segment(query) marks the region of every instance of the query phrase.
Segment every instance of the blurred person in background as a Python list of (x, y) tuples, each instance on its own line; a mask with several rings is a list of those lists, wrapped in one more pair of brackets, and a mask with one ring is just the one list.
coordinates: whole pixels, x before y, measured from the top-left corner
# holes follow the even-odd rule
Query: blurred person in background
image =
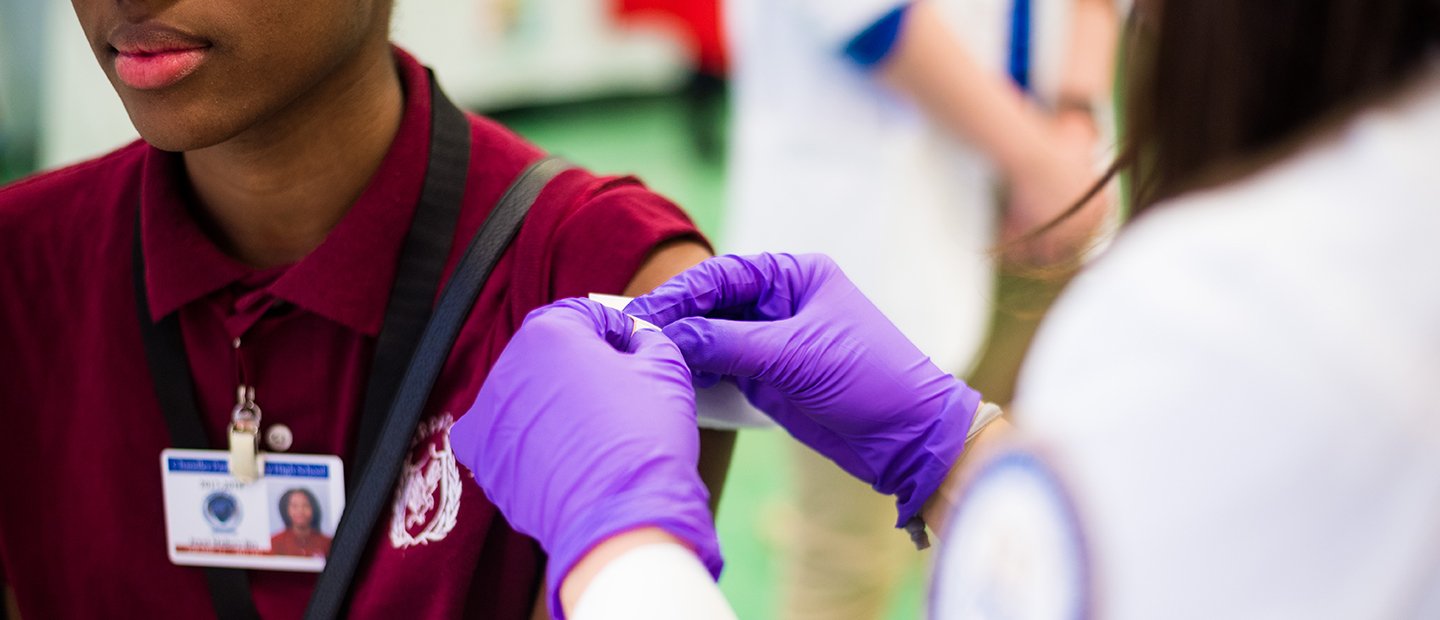
[[(745, 253), (781, 248), (830, 254), (904, 331), (949, 373), (971, 372), (985, 341), (996, 281), (990, 248), (1054, 217), (1086, 192), (1097, 174), (1104, 113), (1110, 96), (1118, 22), (1113, 0), (734, 0), (727, 5), (733, 64), (734, 104), (729, 198), (724, 239), (727, 251)], [(796, 498), (771, 531), (783, 550), (781, 618), (876, 618), (886, 610), (912, 556), (891, 532), (886, 502), (805, 447), (791, 444)], [(1064, 229), (1010, 253), (1016, 260), (1047, 262), (1086, 239), (1106, 210), (1094, 207), (1068, 222)]]
[[(0, 569), (25, 617), (299, 617), (318, 581), (313, 573), (178, 566), (167, 559), (166, 511), (155, 457), (177, 441), (166, 422), (182, 417), (213, 447), (225, 448), (239, 385), (263, 411), (261, 437), (283, 425), (283, 451), (339, 456), (357, 479), (364, 470), (362, 409), (384, 414), (390, 400), (370, 397), (372, 384), (398, 380), (399, 370), (373, 370), (378, 351), (397, 351), (402, 371), (414, 345), (392, 327), (388, 310), (402, 294), (425, 310), (500, 196), (543, 152), (491, 121), (453, 109), (421, 62), (388, 42), (392, 0), (256, 3), (239, 0), (73, 1), (91, 49), (143, 139), (92, 160), (0, 188), (0, 417), (0, 498), (31, 498), (25, 511), (0, 510)], [(548, 184), (478, 295), (413, 432), (411, 467), (394, 482), (355, 574), (345, 611), (349, 617), (526, 618), (545, 593), (546, 559), (530, 539), (510, 529), (470, 476), (460, 476), (447, 439), (450, 420), (469, 406), (495, 357), (528, 311), (560, 297), (599, 292), (639, 295), (711, 253), (683, 211), (630, 178), (602, 178), (571, 168)], [(732, 435), (707, 432), (706, 478), (718, 495)], [(147, 363), (163, 348), (181, 369)], [(194, 398), (164, 399), (165, 387), (177, 385)], [(154, 329), (174, 335), (165, 343), (141, 337)], [(432, 264), (428, 278), (400, 265)], [(571, 559), (550, 556), (548, 567), (559, 571)], [(688, 517), (708, 522), (708, 509)]]
[[(938, 618), (1435, 618), (1440, 612), (1440, 330), (1440, 244), (1440, 178), (1434, 173), (1440, 121), (1440, 7), (1430, 0), (1255, 3), (1244, 0), (1142, 0), (1128, 76), (1127, 132), (1117, 168), (1133, 175), (1134, 218), (1105, 253), (1080, 272), (1046, 321), (1020, 380), (1013, 434), (1004, 420), (983, 426), (980, 395), (930, 361), (824, 256), (765, 255), (711, 259), (632, 303), (626, 313), (662, 326), (665, 338), (634, 329), (628, 316), (571, 300), (532, 313), (456, 431), (460, 459), (516, 481), (486, 487), (517, 528), (575, 534), (564, 543), (593, 549), (561, 585), (572, 618), (725, 618), (730, 614), (700, 565), (706, 539), (661, 526), (586, 538), (606, 512), (606, 500), (564, 502), (570, 488), (605, 488), (605, 496), (652, 499), (655, 519), (693, 509), (667, 470), (694, 457), (688, 383), (729, 377), (793, 435), (896, 502), (901, 524), (918, 515), (941, 536), (931, 611)], [(586, 435), (612, 434), (605, 452), (552, 454), (528, 432), (567, 422), (580, 407)], [(545, 359), (587, 360), (559, 378)], [(620, 398), (600, 386), (617, 386), (650, 399)]]

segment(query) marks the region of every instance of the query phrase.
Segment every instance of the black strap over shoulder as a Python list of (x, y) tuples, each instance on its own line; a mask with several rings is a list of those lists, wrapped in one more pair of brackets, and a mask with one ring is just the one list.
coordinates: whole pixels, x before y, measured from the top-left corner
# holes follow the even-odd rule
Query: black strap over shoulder
[[(470, 128), (464, 113), (445, 97), (432, 73), (430, 77), (432, 104), (432, 122), (430, 154), (419, 205), (402, 249), (367, 382), (353, 458), (349, 466), (353, 472), (363, 471), (371, 456), (382, 422), (397, 391), (407, 362), (411, 359), (431, 311), (442, 272), (450, 250), (461, 208), (470, 154)], [(347, 497), (353, 497), (358, 479), (350, 476), (347, 480)]]
[(347, 506), (333, 541), (325, 571), (321, 575), (304, 616), (310, 619), (337, 618), (343, 611), (354, 572), (365, 549), (375, 522), (387, 501), (400, 469), (401, 462), (434, 383), (477, 296), (499, 259), (516, 235), (535, 200), (550, 180), (570, 167), (564, 161), (547, 157), (534, 164), (522, 174), (506, 192), (470, 243), (461, 262), (447, 284), (405, 373), (380, 433), (381, 440), (362, 475), (354, 497)]

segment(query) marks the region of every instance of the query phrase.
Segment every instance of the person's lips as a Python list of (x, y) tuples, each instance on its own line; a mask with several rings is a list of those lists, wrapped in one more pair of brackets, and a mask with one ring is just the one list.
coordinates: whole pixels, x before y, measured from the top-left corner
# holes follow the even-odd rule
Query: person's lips
[(114, 53), (114, 69), (119, 80), (131, 88), (138, 90), (155, 90), (172, 86), (192, 74), (207, 58), (211, 45), (208, 41), (162, 25), (147, 23), (138, 25), (126, 24), (114, 29), (108, 41)]

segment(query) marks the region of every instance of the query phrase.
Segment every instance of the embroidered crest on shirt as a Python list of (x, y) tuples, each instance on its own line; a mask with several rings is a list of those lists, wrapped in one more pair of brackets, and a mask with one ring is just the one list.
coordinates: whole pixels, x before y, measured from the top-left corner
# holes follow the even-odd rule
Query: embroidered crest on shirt
[(418, 428), (402, 470), (393, 502), (389, 537), (393, 547), (399, 549), (443, 540), (457, 523), (461, 492), (461, 485), (457, 463), (450, 445), (449, 430), (454, 418), (449, 414), (444, 414), (421, 424)]

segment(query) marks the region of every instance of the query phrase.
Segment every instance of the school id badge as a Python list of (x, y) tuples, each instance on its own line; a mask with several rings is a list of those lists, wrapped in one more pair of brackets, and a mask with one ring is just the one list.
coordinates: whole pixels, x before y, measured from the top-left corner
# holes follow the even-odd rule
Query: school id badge
[(229, 451), (168, 449), (160, 453), (169, 559), (179, 565), (313, 572), (322, 572), (345, 503), (343, 463), (336, 455), (260, 454), (261, 476), (247, 483), (230, 474)]

